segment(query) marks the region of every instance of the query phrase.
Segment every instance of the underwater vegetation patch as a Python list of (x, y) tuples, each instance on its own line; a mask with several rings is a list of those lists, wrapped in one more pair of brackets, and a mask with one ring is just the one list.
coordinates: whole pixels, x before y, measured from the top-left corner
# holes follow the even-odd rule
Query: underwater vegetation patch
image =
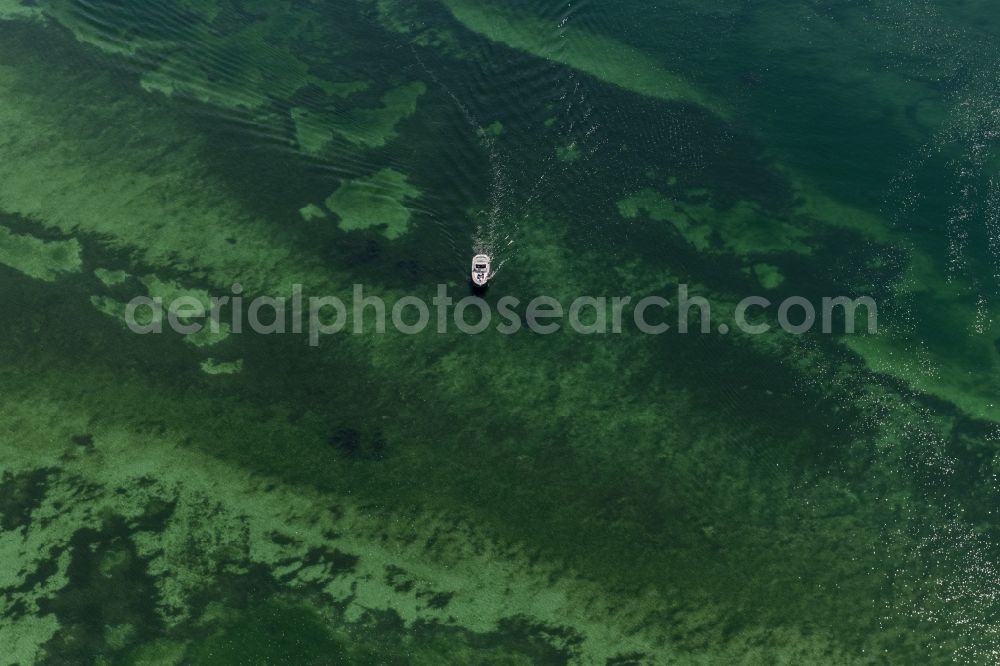
[(396, 239), (409, 229), (411, 211), (408, 204), (420, 196), (420, 192), (409, 183), (406, 175), (388, 167), (366, 177), (355, 179), (345, 182), (325, 200), (326, 207), (338, 215), (340, 228), (346, 231), (376, 228), (387, 238)]
[(51, 281), (58, 279), (62, 274), (77, 272), (82, 267), (81, 244), (76, 239), (46, 241), (27, 234), (15, 233), (0, 225), (0, 263), (40, 280)]

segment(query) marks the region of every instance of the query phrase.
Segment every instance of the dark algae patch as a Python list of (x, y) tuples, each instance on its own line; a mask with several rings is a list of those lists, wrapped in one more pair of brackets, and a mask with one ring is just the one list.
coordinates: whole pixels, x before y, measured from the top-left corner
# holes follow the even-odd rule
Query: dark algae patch
[(38, 469), (28, 472), (14, 474), (6, 471), (0, 479), (0, 528), (6, 531), (14, 530), (26, 526), (30, 523), (31, 513), (42, 501), (49, 476), (54, 473), (54, 470)]
[(197, 643), (186, 657), (189, 663), (201, 665), (217, 664), (236, 665), (252, 660), (257, 663), (286, 663), (317, 664), (342, 662), (346, 656), (343, 645), (334, 640), (321, 618), (305, 609), (273, 602), (266, 602), (234, 614), (217, 633)]
[[(998, 188), (995, 12), (985, 1), (923, 3), (625, 2), (558, 7), (528, 0), (358, 0), (353, 2), (194, 0), (148, 3), (0, 0), (0, 665), (395, 664), (988, 664), (997, 652), (997, 492), (1000, 378)], [(303, 334), (134, 334), (125, 324), (130, 299), (288, 296), (296, 283), (309, 295), (350, 299), (354, 283), (391, 304), (408, 295), (429, 302), (443, 283), (456, 301), (468, 295), (469, 258), (485, 249), (499, 270), (475, 304), (550, 294), (566, 306), (579, 296), (676, 297), (680, 284), (711, 303), (710, 333), (645, 335), (627, 323), (620, 334), (437, 332), (417, 334), (342, 331), (311, 347)], [(838, 313), (831, 334), (720, 332), (744, 296), (766, 296), (775, 306), (754, 316), (775, 328), (780, 300), (844, 295), (878, 301), (878, 331), (849, 335)]]
[(120, 518), (110, 518), (97, 530), (87, 528), (79, 530), (69, 541), (67, 548), (71, 560), (66, 572), (68, 580), (66, 587), (53, 597), (39, 604), (40, 612), (53, 614), (59, 619), (62, 629), (45, 647), (46, 663), (56, 664), (85, 662), (106, 650), (119, 651), (131, 644), (157, 636), (163, 628), (152, 606), (157, 594), (144, 563), (129, 539), (129, 531)]

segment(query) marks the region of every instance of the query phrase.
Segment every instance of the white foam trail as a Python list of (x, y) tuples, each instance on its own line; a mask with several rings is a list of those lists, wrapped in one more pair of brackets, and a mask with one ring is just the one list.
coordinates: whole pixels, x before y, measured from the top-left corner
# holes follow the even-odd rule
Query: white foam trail
[[(451, 88), (437, 77), (411, 43), (411, 49), (416, 60), (425, 72), (452, 100), (474, 132), (490, 162), (490, 187), (488, 207), (476, 221), (471, 240), (471, 254), (483, 253), (492, 257), (494, 273), (515, 256), (518, 234), (521, 223), (529, 213), (530, 205), (537, 199), (541, 186), (546, 182), (556, 160), (554, 155), (542, 157), (543, 170), (528, 192), (515, 199), (515, 190), (511, 176), (511, 158), (498, 147), (496, 139)], [(548, 62), (543, 66), (554, 71), (564, 72), (568, 77), (566, 91), (559, 100), (568, 106), (581, 105), (587, 107), (583, 120), (590, 118), (592, 110), (584, 96), (575, 71)], [(553, 34), (554, 43), (558, 44), (573, 11), (571, 11), (560, 16)], [(592, 125), (585, 134), (583, 140), (590, 140), (598, 127)]]

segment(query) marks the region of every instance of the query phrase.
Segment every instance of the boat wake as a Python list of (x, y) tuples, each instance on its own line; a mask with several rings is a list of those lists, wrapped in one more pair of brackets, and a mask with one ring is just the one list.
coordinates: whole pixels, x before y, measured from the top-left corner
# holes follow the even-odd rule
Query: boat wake
[[(504, 265), (516, 256), (519, 231), (553, 171), (563, 167), (555, 155), (531, 153), (538, 174), (526, 188), (523, 178), (524, 168), (508, 152), (501, 148), (496, 131), (480, 119), (472, 108), (444, 81), (427, 64), (412, 43), (410, 47), (417, 62), (429, 78), (448, 95), (468, 125), (472, 129), (480, 148), (489, 162), (489, 193), (486, 207), (469, 213), (474, 223), (471, 234), (469, 247), (455, 249), (462, 253), (462, 263), (466, 264), (470, 255), (487, 255), (491, 259), (492, 275), (497, 274)], [(526, 86), (539, 92), (561, 89), (562, 93), (558, 97), (559, 104), (565, 108), (551, 110), (555, 116), (570, 116), (570, 107), (589, 107), (575, 71), (547, 62), (536, 62), (532, 75), (535, 79), (534, 85)], [(553, 39), (558, 43), (559, 33), (566, 27), (563, 20), (553, 33)], [(504, 72), (493, 72), (490, 78), (503, 77)], [(591, 138), (594, 127), (584, 138)], [(489, 86), (489, 80), (484, 80), (484, 86)], [(585, 110), (583, 117), (590, 116)], [(527, 151), (518, 151), (523, 156)]]

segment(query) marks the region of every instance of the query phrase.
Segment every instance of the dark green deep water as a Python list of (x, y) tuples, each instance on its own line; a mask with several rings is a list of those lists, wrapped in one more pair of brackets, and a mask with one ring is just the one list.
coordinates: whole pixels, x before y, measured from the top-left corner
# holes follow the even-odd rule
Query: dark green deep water
[[(1000, 333), (993, 321), (1000, 308), (1000, 12), (986, 0), (540, 2), (536, 0), (164, 0), (0, 0), (0, 664), (992, 664), (1000, 656)], [(713, 330), (743, 297), (872, 296), (879, 305), (877, 334), (675, 334), (533, 334), (339, 333), (312, 347), (302, 335), (137, 336), (123, 325), (124, 304), (134, 296), (226, 295), (237, 281), (247, 297), (287, 295), (296, 282), (308, 295), (349, 297), (353, 283), (387, 299), (434, 296), (438, 283), (465, 297), (468, 261), (475, 249), (492, 251), (501, 269), (483, 299), (494, 307), (502, 297), (675, 296), (679, 283), (711, 301)]]

